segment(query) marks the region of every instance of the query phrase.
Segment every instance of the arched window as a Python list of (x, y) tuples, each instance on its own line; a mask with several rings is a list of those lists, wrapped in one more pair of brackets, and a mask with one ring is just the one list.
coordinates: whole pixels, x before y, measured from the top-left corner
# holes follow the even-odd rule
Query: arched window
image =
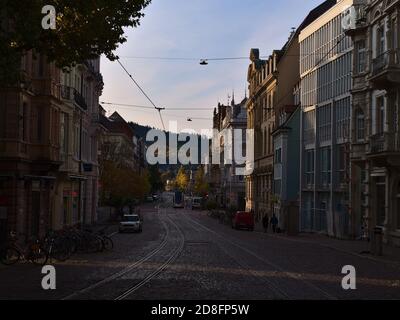
[(355, 121), (356, 121), (355, 125), (356, 133), (355, 131), (356, 137), (356, 141), (359, 142), (364, 141), (365, 137), (365, 124), (364, 113), (362, 109), (357, 109), (356, 113), (355, 114)]

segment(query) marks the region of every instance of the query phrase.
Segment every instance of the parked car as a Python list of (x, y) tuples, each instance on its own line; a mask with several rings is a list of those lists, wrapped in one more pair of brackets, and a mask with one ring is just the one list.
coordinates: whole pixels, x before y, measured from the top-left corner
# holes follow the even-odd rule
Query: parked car
[(202, 198), (200, 197), (193, 197), (191, 201), (191, 204), (192, 210), (199, 209), (203, 208), (202, 207)]
[(232, 220), (232, 228), (237, 229), (247, 229), (251, 231), (255, 230), (254, 229), (254, 215), (250, 212), (245, 212), (239, 211), (234, 214)]
[(142, 220), (141, 220), (139, 215), (135, 214), (130, 214), (132, 215), (124, 215), (122, 220), (119, 225), (119, 231), (120, 233), (127, 232), (142, 232)]
[(153, 201), (158, 201), (159, 199), (159, 195), (158, 194), (154, 194), (152, 195)]
[(146, 202), (153, 202), (154, 200), (153, 196), (147, 196), (146, 198)]

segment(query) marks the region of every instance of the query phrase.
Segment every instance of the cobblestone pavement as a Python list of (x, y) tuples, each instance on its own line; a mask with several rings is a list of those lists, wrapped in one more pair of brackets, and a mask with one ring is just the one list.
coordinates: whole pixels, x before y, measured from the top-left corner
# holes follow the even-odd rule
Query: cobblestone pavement
[[(297, 237), (271, 236), (260, 232), (236, 231), (207, 216), (205, 212), (169, 208), (161, 209), (148, 205), (142, 209), (145, 219), (142, 234), (114, 234), (115, 249), (109, 253), (77, 255), (67, 262), (54, 264), (57, 272), (57, 289), (50, 291), (41, 290), (41, 268), (28, 264), (6, 267), (0, 266), (0, 299), (220, 299), (224, 300), (235, 299), (400, 299), (400, 270), (396, 264), (364, 257), (342, 247), (336, 248), (332, 242), (317, 241), (312, 237)], [(357, 290), (344, 291), (341, 286), (342, 277), (341, 270), (344, 265), (353, 265), (357, 272)]]

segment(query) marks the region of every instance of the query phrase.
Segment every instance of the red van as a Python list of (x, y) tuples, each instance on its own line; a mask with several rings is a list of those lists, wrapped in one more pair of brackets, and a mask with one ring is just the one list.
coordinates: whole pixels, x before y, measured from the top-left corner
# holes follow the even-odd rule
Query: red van
[(251, 231), (255, 230), (254, 229), (254, 217), (253, 213), (249, 212), (236, 212), (233, 217), (232, 222), (232, 228), (237, 229), (247, 229)]

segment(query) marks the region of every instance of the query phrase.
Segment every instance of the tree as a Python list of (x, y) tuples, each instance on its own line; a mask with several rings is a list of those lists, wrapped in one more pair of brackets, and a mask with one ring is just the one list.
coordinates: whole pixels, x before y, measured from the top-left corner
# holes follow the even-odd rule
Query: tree
[(200, 196), (204, 196), (208, 193), (209, 189), (209, 186), (207, 181), (206, 180), (203, 166), (199, 166), (197, 170), (195, 175), (194, 190), (196, 194)]
[(182, 165), (179, 170), (175, 179), (175, 187), (181, 191), (185, 191), (187, 189), (189, 181), (189, 179)]
[(149, 166), (148, 171), (149, 180), (151, 191), (154, 192), (162, 190), (164, 188), (164, 184), (162, 180), (161, 174), (157, 165), (153, 165), (155, 166)]
[(103, 204), (115, 207), (117, 211), (122, 212), (122, 208), (127, 205), (131, 206), (136, 200), (143, 200), (146, 195), (150, 192), (150, 188), (149, 177), (147, 172), (140, 174), (129, 168), (123, 167), (118, 167), (115, 162), (108, 161), (103, 162), (103, 169), (100, 178), (102, 187), (100, 197)]
[[(95, 0), (91, 1), (73, 0), (55, 0), (51, 1), (43, 0), (1, 0), (0, 8), (0, 84), (12, 84), (18, 80), (18, 72), (22, 55), (29, 50), (45, 55), (49, 62), (55, 62), (57, 66), (64, 69), (104, 54), (110, 60), (114, 61), (118, 57), (113, 53), (119, 45), (127, 41), (123, 27), (136, 27), (140, 24), (140, 20), (144, 15), (142, 11), (152, 0)], [(50, 3), (56, 10), (56, 30), (42, 28), (42, 20), (45, 16), (42, 12), (42, 8)]]

